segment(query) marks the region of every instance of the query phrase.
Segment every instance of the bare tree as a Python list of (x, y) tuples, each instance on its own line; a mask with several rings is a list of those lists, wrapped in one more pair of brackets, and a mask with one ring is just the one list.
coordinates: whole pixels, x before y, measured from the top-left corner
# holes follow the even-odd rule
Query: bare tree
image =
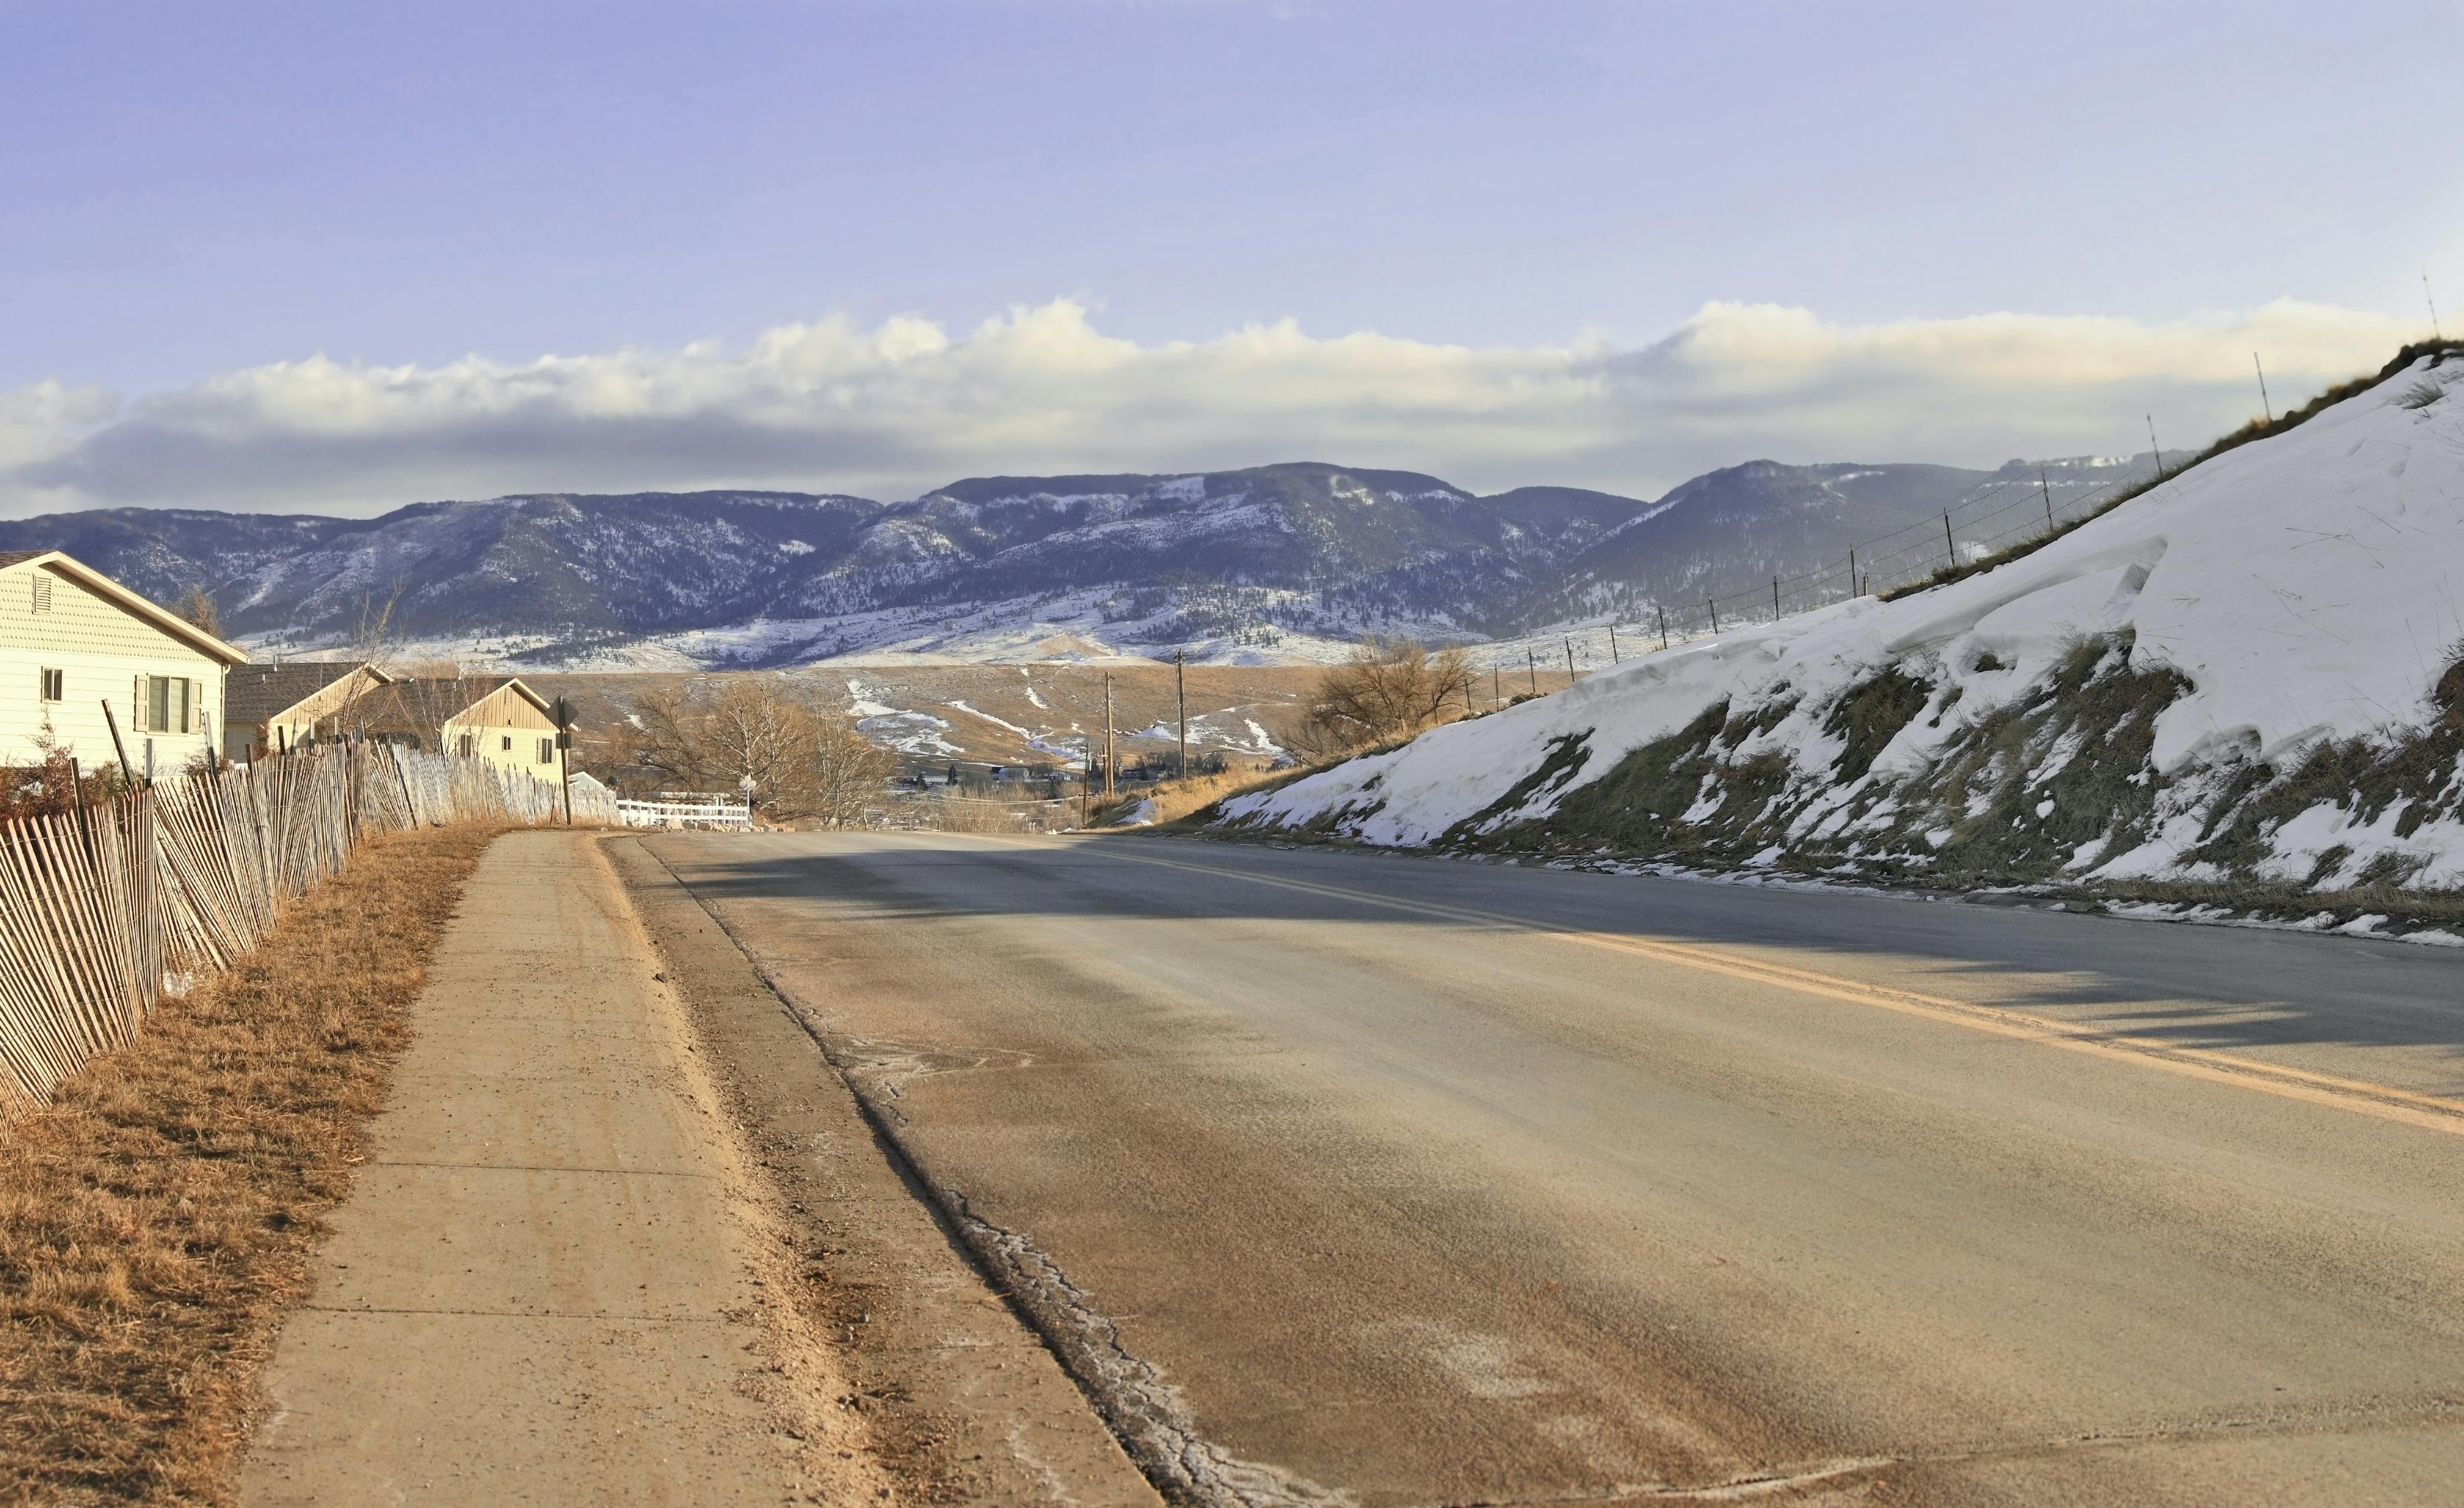
[(815, 819), (837, 826), (860, 815), (896, 770), (896, 756), (867, 740), (844, 712), (782, 675), (734, 674), (694, 681), (679, 688), (652, 688), (637, 697), (629, 725), (619, 731), (619, 772), (673, 788), (737, 790), (749, 779), (756, 808), (776, 817)]
[(1450, 646), (1432, 652), (1416, 640), (1365, 636), (1348, 660), (1328, 669), (1320, 678), (1308, 714), (1290, 741), (1295, 752), (1311, 758), (1331, 757), (1408, 737), (1449, 718), (1456, 703), (1467, 707), (1474, 671), (1465, 650)]
[(217, 608), (212, 598), (201, 585), (192, 584), (179, 601), (176, 610), (182, 618), (207, 634), (220, 638)]

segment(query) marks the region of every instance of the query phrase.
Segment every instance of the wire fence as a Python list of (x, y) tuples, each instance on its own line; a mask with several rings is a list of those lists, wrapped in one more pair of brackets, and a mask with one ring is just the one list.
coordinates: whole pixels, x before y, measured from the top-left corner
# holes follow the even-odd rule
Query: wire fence
[[(488, 761), (368, 743), (339, 746), (162, 781), (75, 810), (0, 822), (0, 1126), (44, 1105), (56, 1085), (94, 1057), (129, 1042), (162, 1000), (201, 976), (227, 970), (261, 941), (284, 906), (339, 870), (369, 833), (472, 822), (541, 824), (565, 819), (564, 797), (556, 784)], [(606, 820), (584, 801), (571, 813), (576, 821)]]
[[(2093, 515), (2113, 498), (2162, 477), (2161, 457), (2153, 457), (2157, 470), (2116, 478), (2060, 496), (2046, 469), (2034, 478), (2011, 477), (1993, 482), (1928, 519), (1847, 546), (1837, 559), (1810, 570), (1771, 578), (1770, 584), (1685, 602), (1655, 603), (1648, 614), (1629, 622), (1620, 617), (1561, 635), (1565, 673), (1615, 663), (1628, 652), (1640, 653), (1749, 626), (1759, 626), (1858, 597), (1903, 588), (1990, 557), (2027, 541), (2049, 539)], [(1526, 645), (1526, 668), (1553, 669), (1558, 657)]]

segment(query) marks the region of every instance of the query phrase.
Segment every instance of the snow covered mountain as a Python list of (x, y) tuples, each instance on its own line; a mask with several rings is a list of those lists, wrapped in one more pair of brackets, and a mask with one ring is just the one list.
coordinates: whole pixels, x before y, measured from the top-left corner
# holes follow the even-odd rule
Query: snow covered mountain
[(2289, 907), (2317, 925), (2370, 929), (2411, 909), (2414, 935), (2461, 943), (2445, 912), (2407, 898), (2464, 888), (2464, 343), (2409, 350), (2373, 384), (2208, 459), (2032, 553), (1965, 579), (1886, 601), (1869, 597), (1634, 659), (1571, 688), (1226, 805), (1226, 823), (1387, 844), (1547, 856), (1562, 863), (1669, 862), (1767, 875), (2039, 887), (2119, 907)]
[(882, 653), (941, 659), (1086, 658), (1187, 649), (1202, 660), (1251, 663), (1324, 658), (1367, 630), (1481, 640), (1784, 573), (1993, 487), (1996, 473), (1926, 466), (1790, 467), (1763, 461), (1689, 481), (1656, 503), (1569, 488), (1532, 487), (1484, 496), (1421, 474), (1298, 463), (1202, 474), (968, 478), (902, 504), (826, 494), (740, 492), (541, 495), (413, 505), (371, 520), (135, 509), (0, 522), (0, 548), (60, 547), (163, 601), (201, 585), (216, 599), (225, 629), (263, 650), (287, 654), (347, 648), (382, 616), (396, 646), (539, 667), (597, 668), (787, 665)]

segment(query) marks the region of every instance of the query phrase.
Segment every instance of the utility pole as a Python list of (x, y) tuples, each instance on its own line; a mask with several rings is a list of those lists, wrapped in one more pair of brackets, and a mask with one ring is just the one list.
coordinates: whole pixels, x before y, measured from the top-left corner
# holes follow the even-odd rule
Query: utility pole
[(1533, 650), (1527, 646), (1527, 671), (1529, 690), (1532, 694), (1537, 695), (1536, 673), (1536, 658)]
[(1564, 645), (1569, 670), (1569, 683), (1571, 688), (1575, 678), (1575, 664), (1571, 645), (1571, 637), (1567, 636), (1564, 641)]
[(1089, 732), (1082, 734), (1081, 829), (1088, 827), (1090, 821), (1090, 802), (1093, 775), (1093, 735)]
[(1851, 545), (1848, 555), (1848, 567), (1850, 593), (1852, 599), (1862, 595), (1859, 587), (1855, 547)]
[(1774, 622), (1778, 621), (1782, 615), (1781, 604), (1781, 597), (1778, 579), (1775, 575), (1772, 579), (1772, 595), (1774, 609)]
[(2151, 454), (2156, 475), (2160, 480), (2165, 474), (2162, 459), (2161, 447), (2158, 442), (2152, 420), (2152, 413), (2146, 416), (2151, 442)]
[(2430, 279), (2425, 269), (2422, 277), (2426, 301), (2428, 305), (2433, 331), (2433, 339), (2444, 339), (2440, 329)]
[(569, 763), (567, 753), (569, 743), (570, 703), (561, 696), (552, 704), (557, 728), (556, 742), (564, 823), (568, 827), (572, 825)]
[(1659, 632), (1662, 650), (1666, 650), (1669, 645), (1666, 623), (1664, 605), (1654, 603)]
[(1186, 761), (1187, 744), (1185, 679), (1185, 651), (1176, 650), (1176, 672), (1177, 713), (1177, 722), (1178, 747), (1176, 777), (1186, 780), (1187, 776)]
[(1716, 637), (1720, 632), (1716, 610), (1716, 600), (1706, 599), (1706, 607), (1709, 612), (1712, 634)]
[(1503, 705), (1502, 690), (1502, 672), (1499, 663), (1492, 662), (1492, 710), (1501, 709)]
[(1613, 666), (1621, 663), (1621, 656), (1618, 649), (1614, 622), (1607, 625), (1608, 640), (1612, 652)]
[(2262, 404), (2264, 420), (2269, 424), (2273, 424), (2272, 405), (2265, 384), (2263, 367), (2258, 353), (2254, 351), (2254, 363), (2262, 396)]
[(1104, 792), (1109, 801), (1114, 794), (1113, 747), (1113, 722), (1111, 673), (1106, 671), (1103, 680), (1105, 723), (1103, 767)]

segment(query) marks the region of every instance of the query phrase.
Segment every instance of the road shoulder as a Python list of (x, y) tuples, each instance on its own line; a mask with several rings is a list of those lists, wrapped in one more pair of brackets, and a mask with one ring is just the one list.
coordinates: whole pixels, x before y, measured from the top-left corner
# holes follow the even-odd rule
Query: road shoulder
[(816, 1042), (724, 929), (654, 855), (634, 839), (612, 839), (605, 848), (706, 1049), (713, 1081), (777, 1200), (775, 1215), (803, 1263), (795, 1304), (831, 1344), (847, 1408), (863, 1413), (874, 1453), (903, 1497), (923, 1500), (1156, 1505), (1160, 1500), (1060, 1365), (967, 1258)]

